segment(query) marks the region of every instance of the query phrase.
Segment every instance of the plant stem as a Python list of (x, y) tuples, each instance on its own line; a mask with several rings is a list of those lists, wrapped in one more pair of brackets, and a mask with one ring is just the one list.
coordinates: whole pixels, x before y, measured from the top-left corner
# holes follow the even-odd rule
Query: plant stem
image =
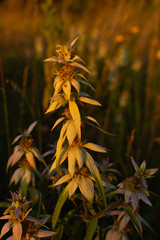
[(9, 157), (11, 155), (10, 142), (9, 129), (8, 114), (7, 102), (6, 95), (5, 87), (4, 78), (3, 69), (1, 57), (0, 55), (0, 73), (2, 85), (3, 103), (4, 101), (4, 113), (5, 123), (6, 131), (7, 141), (8, 149), (8, 153)]
[[(83, 204), (84, 208), (85, 219), (86, 217), (88, 220), (88, 211), (86, 203), (86, 199), (82, 193)], [(89, 223), (90, 222), (86, 222), (86, 229), (88, 229)]]

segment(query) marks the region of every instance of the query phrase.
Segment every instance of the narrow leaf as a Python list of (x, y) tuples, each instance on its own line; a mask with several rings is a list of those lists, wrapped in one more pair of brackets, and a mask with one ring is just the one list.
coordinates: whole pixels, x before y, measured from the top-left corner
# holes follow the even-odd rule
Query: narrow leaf
[(87, 103), (93, 105), (102, 106), (99, 102), (93, 99), (81, 96), (79, 99), (81, 99), (79, 100), (85, 103)]
[(78, 134), (80, 140), (81, 138), (81, 128), (80, 130), (81, 124), (81, 118), (80, 114), (79, 109), (75, 101), (69, 101), (69, 108), (71, 115), (76, 127), (76, 128)]
[(90, 142), (87, 143), (82, 146), (84, 147), (94, 151), (105, 153), (107, 152), (105, 148), (99, 145), (92, 143), (88, 143)]
[(55, 209), (53, 213), (52, 220), (52, 228), (55, 229), (57, 222), (59, 218), (60, 213), (63, 206), (69, 195), (70, 183), (69, 183), (62, 192), (56, 204)]
[(62, 117), (58, 119), (53, 126), (51, 130), (51, 131), (61, 122), (66, 118), (64, 117)]
[(98, 222), (98, 217), (93, 217), (95, 218), (91, 218), (93, 219), (91, 220), (86, 234), (84, 238), (84, 240), (92, 240), (93, 238), (93, 236), (96, 230)]

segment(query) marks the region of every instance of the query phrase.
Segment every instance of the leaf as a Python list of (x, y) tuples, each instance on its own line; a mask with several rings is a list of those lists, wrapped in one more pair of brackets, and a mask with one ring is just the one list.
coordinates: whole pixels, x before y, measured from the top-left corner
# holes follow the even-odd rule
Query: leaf
[(74, 193), (78, 187), (79, 183), (79, 176), (77, 176), (73, 178), (70, 184), (69, 194), (69, 198), (71, 198), (71, 197)]
[(14, 222), (13, 225), (13, 235), (16, 240), (21, 240), (22, 232), (22, 226), (20, 222)]
[(107, 152), (105, 148), (99, 145), (92, 143), (88, 143), (90, 142), (87, 143), (82, 146), (84, 147), (94, 151), (105, 153)]
[(39, 230), (38, 231), (36, 236), (39, 237), (41, 237), (42, 238), (51, 236), (56, 234), (56, 233), (52, 231), (42, 230), (41, 229)]
[(52, 217), (52, 228), (55, 229), (55, 227), (59, 218), (60, 213), (63, 206), (69, 195), (70, 183), (69, 183), (62, 192), (56, 204)]
[(63, 85), (63, 91), (67, 97), (67, 99), (69, 99), (70, 101), (71, 89), (71, 85), (70, 81), (66, 81)]
[(106, 200), (105, 193), (101, 177), (98, 169), (91, 155), (87, 152), (86, 153), (87, 155), (86, 164), (95, 180), (98, 186), (100, 193), (101, 191), (102, 197), (105, 205), (106, 207)]
[(99, 102), (93, 99), (81, 96), (79, 99), (81, 99), (79, 100), (85, 103), (87, 103), (93, 105), (102, 106)]
[(93, 124), (89, 122), (88, 123), (88, 124), (96, 128), (102, 132), (108, 135), (112, 136), (116, 136), (118, 135), (114, 134), (108, 132)]
[(81, 168), (82, 167), (84, 162), (83, 158), (83, 154), (80, 148), (76, 148), (75, 153), (76, 158), (78, 163), (79, 168)]
[(81, 125), (81, 118), (80, 114), (79, 109), (75, 101), (69, 101), (69, 107), (70, 113), (75, 124), (76, 128), (79, 138), (80, 141), (81, 138), (81, 127), (80, 129)]
[(94, 186), (92, 180), (91, 180), (87, 177), (81, 176), (79, 182), (79, 187), (81, 192), (90, 203), (92, 203), (92, 202), (94, 195)]
[(91, 219), (88, 229), (84, 238), (84, 240), (92, 240), (93, 238), (93, 236), (96, 230), (98, 223), (98, 217), (95, 217)]
[(7, 222), (7, 224), (6, 222), (2, 228), (0, 237), (2, 238), (2, 236), (3, 236), (10, 230), (12, 226), (12, 222)]
[(55, 160), (51, 166), (49, 173), (50, 172), (51, 172), (64, 162), (68, 155), (68, 148), (64, 147), (66, 148), (61, 149), (61, 152), (59, 158), (55, 159)]
[[(58, 81), (59, 77), (56, 77), (54, 83), (54, 87), (55, 89), (54, 94), (58, 94), (61, 90), (63, 85), (63, 80), (59, 80)], [(57, 80), (57, 81), (56, 82), (56, 80)]]
[(93, 122), (95, 122), (100, 128), (100, 126), (96, 119), (90, 116), (88, 116), (84, 117)]
[(36, 165), (34, 157), (32, 153), (33, 152), (26, 152), (26, 154), (25, 155), (27, 160), (31, 167), (35, 170), (36, 169)]
[(82, 69), (88, 73), (90, 73), (87, 68), (80, 64), (75, 62), (72, 62), (68, 64), (75, 67), (78, 67)]
[(51, 131), (61, 122), (66, 118), (64, 117), (62, 117), (58, 119), (53, 126), (51, 130)]
[(69, 47), (70, 51), (72, 49), (76, 41), (78, 40), (79, 36), (75, 38), (71, 43)]
[(74, 78), (71, 82), (71, 83), (78, 93), (78, 97), (79, 96), (80, 90), (80, 86), (79, 82), (75, 79)]
[(68, 170), (71, 175), (72, 177), (75, 171), (76, 165), (76, 163), (75, 150), (69, 150), (68, 155)]
[(57, 143), (56, 154), (55, 152), (56, 159), (55, 160), (57, 165), (57, 162), (59, 158), (61, 152), (62, 146), (66, 137), (66, 133), (67, 127), (69, 122), (67, 121), (68, 122), (64, 123), (61, 129), (60, 135), (58, 140)]
[(11, 166), (12, 166), (18, 162), (24, 154), (24, 152), (20, 150), (16, 151), (16, 152), (13, 156), (12, 163), (11, 161)]
[(37, 123), (37, 121), (36, 121), (32, 123), (28, 128), (26, 132), (29, 134), (30, 134), (30, 133), (33, 129)]
[(67, 128), (67, 138), (70, 146), (71, 144), (72, 146), (72, 143), (74, 140), (77, 134), (76, 128), (75, 125), (72, 120), (70, 120)]
[(88, 86), (94, 91), (96, 91), (92, 86), (91, 84), (81, 79), (78, 79), (79, 82), (84, 84)]
[(138, 232), (141, 238), (142, 238), (142, 231), (138, 221), (135, 215), (130, 209), (131, 208), (126, 208), (125, 210), (126, 212), (129, 216), (134, 225), (135, 225)]
[(69, 181), (67, 180), (71, 179), (71, 175), (69, 174), (67, 174), (65, 175), (58, 180), (54, 185), (55, 186), (57, 186), (63, 184), (63, 183)]
[(13, 144), (19, 140), (23, 135), (21, 135), (23, 134), (19, 135), (13, 140), (12, 144)]

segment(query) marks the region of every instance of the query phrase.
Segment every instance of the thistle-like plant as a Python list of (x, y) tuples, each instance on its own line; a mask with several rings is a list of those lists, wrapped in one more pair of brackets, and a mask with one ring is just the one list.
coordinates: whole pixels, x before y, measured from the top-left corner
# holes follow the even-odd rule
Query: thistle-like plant
[[(81, 58), (74, 54), (74, 45), (78, 37), (68, 47), (64, 45), (58, 45), (56, 50), (58, 55), (57, 57), (52, 57), (45, 60), (46, 61), (50, 61), (54, 63), (58, 63), (60, 67), (56, 72), (53, 87), (54, 85), (54, 93), (49, 106), (46, 112), (47, 113), (53, 112), (61, 107), (63, 108), (62, 115), (53, 125), (52, 130), (59, 124), (63, 122), (62, 126), (57, 144), (56, 152), (54, 156), (54, 161), (50, 169), (50, 173), (54, 170), (59, 172), (61, 166), (67, 158), (68, 162), (68, 167), (65, 175), (56, 182), (52, 184), (53, 187), (67, 182), (68, 184), (65, 189), (70, 199), (75, 192), (78, 187), (83, 198), (92, 203), (94, 196), (94, 185), (96, 184), (100, 192), (105, 205), (106, 205), (105, 193), (102, 180), (98, 169), (94, 160), (88, 150), (104, 153), (108, 152), (105, 148), (94, 143), (88, 142), (84, 138), (82, 129), (85, 129), (88, 123), (99, 128), (98, 122), (92, 117), (87, 115), (84, 110), (84, 105), (85, 103), (93, 105), (102, 106), (99, 102), (90, 97), (88, 94), (81, 91), (81, 84), (85, 84), (89, 86), (93, 89), (91, 85), (81, 73), (79, 73), (79, 69), (89, 72), (85, 66), (83, 61)], [(53, 218), (54, 226), (56, 223), (53, 214)]]
[[(139, 199), (150, 205), (151, 204), (148, 198), (149, 194), (147, 188), (146, 179), (158, 170), (156, 169), (146, 170), (146, 164), (144, 163), (139, 167), (132, 158), (132, 162), (136, 172), (134, 176), (128, 178), (119, 184), (117, 188), (107, 181), (103, 175), (102, 178), (97, 165), (89, 151), (93, 151), (103, 153), (107, 153), (107, 149), (94, 143), (88, 142), (83, 133), (86, 129), (87, 124), (94, 126), (104, 132), (95, 118), (86, 114), (84, 106), (86, 104), (101, 106), (99, 102), (95, 100), (87, 93), (81, 91), (81, 84), (85, 84), (93, 89), (92, 85), (86, 79), (78, 70), (82, 70), (89, 73), (82, 59), (78, 56), (74, 54), (75, 49), (74, 45), (78, 38), (76, 38), (68, 47), (64, 45), (57, 45), (57, 56), (52, 57), (45, 60), (59, 65), (58, 69), (55, 73), (55, 77), (53, 85), (54, 89), (53, 95), (46, 113), (52, 113), (61, 108), (62, 110), (62, 116), (53, 123), (52, 131), (60, 122), (62, 125), (57, 143), (56, 150), (53, 158), (53, 162), (50, 168), (50, 173), (56, 172), (56, 175), (51, 177), (53, 181), (50, 187), (55, 187), (66, 184), (66, 186), (61, 188), (61, 193), (55, 207), (52, 219), (52, 226), (54, 230), (58, 222), (60, 222), (59, 216), (62, 208), (68, 197), (72, 200), (73, 204), (77, 207), (76, 198), (83, 201), (84, 213), (80, 206), (80, 212), (77, 218), (85, 219), (87, 231), (84, 240), (92, 240), (94, 235), (98, 240), (104, 239), (109, 240), (128, 240), (129, 236), (132, 232), (129, 226), (130, 221), (142, 237), (142, 227), (141, 222), (145, 223), (149, 226), (138, 213), (139, 205)], [(108, 233), (105, 227), (100, 225), (98, 219), (103, 218), (109, 219), (113, 217), (114, 223)], [(72, 239), (73, 235), (67, 229), (67, 233)], [(123, 201), (119, 194), (124, 194), (125, 197)], [(57, 239), (61, 239), (63, 231), (62, 232)], [(120, 173), (118, 171), (112, 170), (112, 172)], [(70, 212), (67, 217), (70, 218), (70, 214), (74, 217)], [(58, 232), (61, 225), (56, 228)]]
[(0, 217), (0, 220), (9, 220), (4, 225), (1, 230), (0, 238), (1, 236), (1, 238), (8, 232), (9, 232), (11, 228), (12, 230), (13, 235), (7, 238), (7, 240), (32, 240), (37, 239), (37, 237), (41, 238), (48, 237), (54, 235), (54, 231), (42, 230), (40, 228), (41, 226), (45, 227), (45, 222), (46, 224), (47, 219), (44, 219), (38, 220), (34, 218), (29, 216), (29, 214), (31, 211), (30, 202), (24, 197), (21, 196), (23, 195), (19, 192), (15, 193), (16, 192), (10, 194), (12, 194), (12, 199), (8, 199), (11, 203), (11, 204), (4, 212), (2, 217)]
[(21, 189), (24, 193), (25, 195), (26, 187), (29, 185), (30, 181), (34, 187), (35, 185), (35, 172), (39, 177), (41, 176), (37, 168), (36, 167), (36, 163), (35, 159), (37, 159), (45, 164), (45, 163), (44, 159), (40, 152), (34, 145), (34, 141), (31, 135), (31, 132), (37, 123), (37, 121), (34, 121), (28, 128), (28, 129), (14, 139), (12, 144), (15, 144), (19, 140), (19, 144), (14, 147), (13, 153), (8, 160), (7, 166), (7, 170), (9, 169), (8, 168), (13, 166), (18, 163), (18, 167), (13, 174), (10, 181), (10, 184), (14, 183), (16, 185), (20, 180)]

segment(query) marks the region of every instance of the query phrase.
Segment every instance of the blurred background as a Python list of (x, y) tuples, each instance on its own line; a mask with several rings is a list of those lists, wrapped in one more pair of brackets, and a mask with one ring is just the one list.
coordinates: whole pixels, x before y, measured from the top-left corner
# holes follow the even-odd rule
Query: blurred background
[[(0, 150), (1, 154), (0, 167), (0, 191), (1, 201), (4, 201), (8, 193), (9, 173), (6, 175), (6, 163), (13, 149), (11, 143), (16, 136), (29, 126), (31, 122), (38, 120), (39, 122), (35, 132), (36, 144), (41, 149), (42, 153), (47, 149), (49, 144), (54, 144), (59, 134), (49, 132), (57, 117), (57, 113), (50, 116), (44, 116), (50, 98), (53, 93), (53, 80), (55, 68), (52, 64), (42, 62), (46, 58), (55, 55), (55, 44), (68, 44), (79, 35), (76, 52), (86, 63), (87, 67), (91, 73), (85, 76), (96, 90), (96, 92), (84, 87), (84, 91), (87, 91), (102, 104), (102, 108), (88, 107), (88, 113), (97, 119), (103, 129), (118, 136), (106, 135), (93, 128), (88, 128), (88, 139), (106, 147), (110, 150), (107, 157), (122, 174), (120, 181), (134, 173), (129, 156), (133, 156), (139, 165), (143, 160), (147, 161), (148, 168), (160, 168), (160, 162), (160, 0), (98, 0), (30, 0), (0, 0)], [(145, 217), (158, 233), (159, 229), (160, 199), (151, 194), (151, 200), (154, 207), (145, 206)], [(160, 177), (158, 172), (155, 178), (150, 180), (150, 187), (154, 193), (160, 193)], [(145, 227), (144, 234), (144, 240), (158, 239)]]

